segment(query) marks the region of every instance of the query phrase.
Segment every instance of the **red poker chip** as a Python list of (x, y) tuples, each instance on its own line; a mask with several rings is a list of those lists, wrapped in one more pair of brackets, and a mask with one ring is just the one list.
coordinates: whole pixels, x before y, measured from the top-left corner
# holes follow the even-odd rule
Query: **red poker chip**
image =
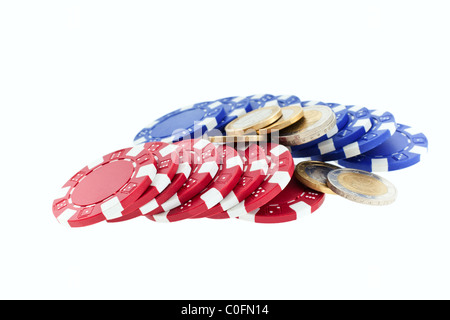
[(156, 161), (149, 151), (141, 145), (133, 148), (128, 148), (116, 151), (104, 156), (93, 164), (86, 166), (73, 176), (61, 189), (62, 195), (53, 202), (53, 211), (54, 215), (60, 223), (73, 227), (81, 227), (91, 225), (106, 220), (116, 219), (122, 216), (122, 211), (136, 201), (150, 185), (156, 174)]
[(323, 203), (325, 199), (325, 194), (311, 189), (305, 186), (295, 178), (293, 178), (282, 192), (269, 202), (260, 208), (248, 213), (239, 216), (239, 219), (259, 223), (279, 223), (292, 221), (312, 213), (318, 209)]
[(220, 158), (219, 170), (211, 183), (200, 193), (180, 206), (173, 209), (166, 213), (162, 213), (155, 217), (155, 221), (164, 221), (173, 222), (189, 218), (199, 218), (203, 217), (203, 213), (217, 204), (236, 186), (243, 172), (243, 163), (241, 157), (235, 149), (229, 146), (223, 145), (217, 148)]
[(197, 139), (193, 140), (185, 140), (174, 143), (180, 146), (191, 156), (190, 160), (193, 166), (190, 176), (180, 189), (168, 200), (154, 208), (147, 214), (144, 215), (151, 220), (155, 221), (154, 216), (159, 213), (166, 212), (181, 205), (192, 198), (203, 190), (214, 178), (218, 172), (220, 161), (218, 152), (214, 144), (204, 139)]
[(107, 221), (109, 222), (119, 222), (131, 219), (141, 215), (140, 208), (148, 203), (167, 188), (177, 171), (179, 165), (182, 147), (164, 142), (150, 142), (144, 144), (144, 147), (152, 154), (156, 161), (157, 165), (157, 172), (151, 184), (144, 193), (140, 196), (138, 200), (131, 205), (125, 208), (120, 218)]
[(273, 143), (267, 143), (267, 145), (262, 144), (260, 146), (264, 147), (267, 155), (270, 156), (270, 166), (268, 174), (262, 184), (245, 199), (233, 207), (225, 211), (229, 217), (238, 217), (261, 207), (278, 195), (289, 183), (293, 174), (295, 167), (293, 159), (290, 152), (285, 146)]
[(268, 172), (269, 162), (266, 156), (264, 149), (255, 144), (251, 144), (244, 150), (238, 150), (239, 153), (244, 161), (244, 172), (235, 188), (218, 204), (203, 214), (203, 216), (214, 219), (224, 219), (229, 218), (228, 214), (223, 212), (231, 208), (247, 198), (252, 192), (258, 188), (265, 178)]

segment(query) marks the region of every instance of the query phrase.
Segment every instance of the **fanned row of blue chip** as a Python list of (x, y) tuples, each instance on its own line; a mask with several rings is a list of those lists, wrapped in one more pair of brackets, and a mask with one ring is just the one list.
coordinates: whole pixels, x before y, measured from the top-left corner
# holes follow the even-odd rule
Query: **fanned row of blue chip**
[(301, 101), (296, 95), (280, 95), (263, 94), (247, 96), (235, 96), (199, 103), (178, 109), (154, 121), (139, 132), (134, 139), (136, 145), (152, 141), (162, 141), (170, 143), (186, 139), (199, 138), (206, 134), (213, 135), (224, 134), (226, 125), (238, 117), (250, 111), (275, 104), (281, 107), (296, 105), (305, 107), (313, 105), (324, 105), (330, 107), (336, 117), (336, 125), (328, 132), (320, 138), (298, 146), (291, 146), (293, 157), (322, 161), (337, 161), (341, 166), (373, 172), (382, 171), (392, 171), (402, 169), (418, 163), (421, 155), (427, 152), (428, 142), (424, 133), (416, 132), (409, 126), (397, 123), (392, 113), (354, 105), (346, 105), (316, 101)]

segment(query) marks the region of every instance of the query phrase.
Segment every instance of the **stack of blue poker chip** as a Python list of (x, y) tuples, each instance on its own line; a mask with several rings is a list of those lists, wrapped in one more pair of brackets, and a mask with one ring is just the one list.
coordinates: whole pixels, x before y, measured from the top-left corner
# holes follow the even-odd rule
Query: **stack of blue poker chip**
[(396, 124), (395, 119), (392, 113), (378, 110), (370, 110), (372, 125), (369, 131), (357, 140), (333, 151), (316, 157), (311, 158), (315, 160), (326, 161), (338, 160), (348, 158), (359, 155), (376, 147), (391, 137), (396, 132)]
[(304, 108), (305, 107), (316, 105), (324, 105), (330, 107), (335, 114), (336, 118), (336, 122), (335, 126), (324, 135), (312, 141), (305, 143), (301, 145), (291, 147), (292, 154), (299, 157), (310, 156), (308, 155), (302, 155), (304, 154), (303, 150), (314, 147), (323, 141), (328, 139), (332, 137), (339, 132), (342, 128), (346, 126), (349, 120), (348, 109), (343, 105), (335, 103), (326, 103), (318, 101), (302, 101), (301, 104)]
[(298, 157), (309, 157), (321, 155), (334, 151), (337, 149), (349, 144), (355, 141), (365, 134), (372, 127), (371, 114), (367, 108), (358, 106), (346, 106), (345, 110), (347, 111), (348, 120), (344, 127), (340, 128), (340, 130), (329, 138), (325, 140), (313, 143), (308, 143), (309, 147), (298, 148), (304, 145), (291, 147), (293, 156)]
[(428, 149), (428, 141), (426, 137), (423, 133), (417, 132), (407, 125), (397, 124), (396, 132), (388, 139), (377, 147), (357, 156), (346, 159), (339, 160), (338, 163), (343, 166), (372, 172), (387, 171), (393, 171), (409, 167), (419, 162), (422, 155), (426, 153)]
[(186, 139), (195, 138), (199, 138), (208, 131), (214, 129), (226, 116), (225, 107), (223, 103), (219, 101), (208, 101), (199, 103), (186, 107), (178, 109), (156, 120), (140, 131), (136, 136), (134, 140), (135, 144), (140, 144), (153, 141), (160, 141), (170, 143)]

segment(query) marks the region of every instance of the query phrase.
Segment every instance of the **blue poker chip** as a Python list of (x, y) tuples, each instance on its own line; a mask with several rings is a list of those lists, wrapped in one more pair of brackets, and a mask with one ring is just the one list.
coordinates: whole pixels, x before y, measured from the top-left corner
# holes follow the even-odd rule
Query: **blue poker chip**
[(358, 106), (345, 106), (349, 117), (347, 124), (334, 135), (330, 138), (315, 144), (309, 148), (297, 149), (297, 146), (291, 147), (293, 157), (309, 157), (326, 154), (351, 143), (357, 140), (370, 130), (372, 125), (370, 112), (367, 108)]
[(223, 120), (226, 115), (223, 103), (218, 101), (202, 102), (186, 107), (178, 109), (156, 120), (140, 131), (136, 136), (134, 140), (135, 144), (140, 144), (153, 141), (160, 141), (170, 143), (186, 139), (200, 137), (206, 132), (213, 129)]
[(380, 145), (392, 136), (396, 130), (396, 124), (394, 116), (389, 112), (374, 110), (370, 110), (371, 116), (372, 126), (368, 132), (355, 141), (331, 152), (318, 156), (311, 157), (312, 160), (329, 161), (350, 158), (366, 152)]
[(257, 95), (254, 95), (248, 96), (251, 105), (253, 110), (261, 108), (265, 106), (270, 101), (274, 101), (275, 97), (274, 95), (268, 94), (261, 94)]
[(340, 130), (346, 126), (349, 120), (348, 109), (343, 105), (335, 103), (326, 103), (318, 101), (305, 101), (301, 103), (303, 107), (318, 105), (323, 105), (327, 106), (331, 108), (335, 114), (336, 118), (336, 125), (329, 131), (324, 135), (312, 141), (296, 146), (291, 146), (292, 152), (294, 154), (301, 153), (301, 150), (311, 148), (315, 146), (319, 143), (328, 139), (336, 135)]
[(338, 163), (345, 167), (354, 168), (371, 172), (393, 171), (409, 167), (417, 163), (421, 160), (421, 155), (428, 151), (428, 140), (424, 134), (415, 131), (409, 126), (401, 124), (397, 124), (397, 130), (390, 138), (377, 147), (367, 152), (352, 158), (339, 160)]
[(226, 125), (238, 117), (244, 114), (253, 110), (252, 105), (249, 97), (230, 97), (217, 100), (223, 104), (226, 115), (222, 121), (214, 128), (224, 132)]

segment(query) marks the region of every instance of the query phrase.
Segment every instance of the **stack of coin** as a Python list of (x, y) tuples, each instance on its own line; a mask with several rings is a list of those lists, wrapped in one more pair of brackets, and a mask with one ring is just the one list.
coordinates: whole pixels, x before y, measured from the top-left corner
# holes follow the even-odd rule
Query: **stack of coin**
[(361, 170), (342, 168), (328, 163), (317, 161), (305, 161), (297, 164), (295, 172), (295, 177), (306, 186), (314, 190), (330, 194), (336, 194), (350, 200), (360, 203), (372, 205), (387, 205), (393, 203), (398, 195), (395, 186), (390, 182), (376, 174)]
[(319, 103), (311, 103), (302, 108), (300, 102), (292, 105), (281, 106), (272, 104), (253, 110), (238, 117), (229, 123), (225, 128), (226, 136), (218, 136), (214, 135), (207, 137), (211, 141), (217, 143), (256, 142), (270, 141), (282, 144), (287, 146), (291, 146), (304, 144), (314, 140), (326, 134), (336, 126), (336, 117), (334, 112), (329, 106)]

